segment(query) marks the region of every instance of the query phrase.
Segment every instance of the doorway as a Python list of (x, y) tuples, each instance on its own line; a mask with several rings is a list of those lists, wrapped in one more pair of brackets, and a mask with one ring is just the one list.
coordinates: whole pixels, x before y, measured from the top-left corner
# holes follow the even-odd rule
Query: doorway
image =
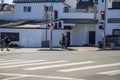
[(71, 38), (70, 37), (71, 33), (69, 32), (65, 33), (67, 34), (67, 45), (69, 48), (70, 44), (70, 40)]
[(89, 44), (91, 45), (95, 45), (95, 31), (89, 31)]

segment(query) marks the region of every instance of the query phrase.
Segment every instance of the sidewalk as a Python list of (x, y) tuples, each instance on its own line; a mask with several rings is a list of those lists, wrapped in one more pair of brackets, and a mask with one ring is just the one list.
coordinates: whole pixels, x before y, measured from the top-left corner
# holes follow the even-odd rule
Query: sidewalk
[[(52, 48), (52, 50), (49, 48), (8, 48), (11, 50), (8, 52), (34, 52), (47, 51), (96, 51), (100, 49), (96, 47), (68, 47), (68, 49), (54, 48)], [(6, 48), (5, 47), (4, 51), (0, 51), (1, 52), (7, 52)]]
[[(49, 48), (8, 48), (11, 50), (9, 52), (34, 52), (47, 51), (78, 51), (82, 52), (91, 51), (99, 51), (112, 50), (120, 50), (120, 46), (119, 48), (117, 47), (116, 47), (112, 49), (108, 47), (107, 47), (103, 49), (101, 49), (97, 47), (68, 47), (68, 49), (54, 48), (52, 48), (52, 50)], [(8, 52), (6, 49), (5, 47), (4, 51), (0, 51), (0, 53), (3, 52)]]

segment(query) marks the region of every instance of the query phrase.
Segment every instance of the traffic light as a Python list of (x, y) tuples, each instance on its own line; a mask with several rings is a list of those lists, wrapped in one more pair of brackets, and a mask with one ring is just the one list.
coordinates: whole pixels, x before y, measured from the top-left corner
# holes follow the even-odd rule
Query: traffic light
[(55, 26), (54, 28), (57, 29), (57, 25), (58, 25), (56, 21)]
[(62, 28), (62, 22), (58, 22), (58, 28)]
[(105, 11), (101, 11), (101, 19), (104, 20), (105, 20)]
[(58, 11), (56, 9), (54, 12), (54, 19), (57, 19), (58, 17)]
[(102, 25), (100, 25), (99, 28), (100, 29), (104, 30), (104, 26)]

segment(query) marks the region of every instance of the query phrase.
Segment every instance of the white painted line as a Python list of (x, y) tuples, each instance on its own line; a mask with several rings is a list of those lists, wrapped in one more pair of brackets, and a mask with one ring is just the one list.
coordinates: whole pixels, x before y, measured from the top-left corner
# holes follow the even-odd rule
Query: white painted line
[(44, 61), (46, 60), (33, 60), (31, 61), (25, 61), (15, 62), (5, 63), (1, 63), (0, 65), (8, 65), (13, 64), (11, 65), (15, 64), (19, 64), (23, 63), (21, 64), (26, 63), (39, 62)]
[(120, 63), (113, 63), (111, 64), (106, 64), (100, 65), (90, 66), (77, 68), (66, 69), (62, 70), (57, 70), (60, 72), (70, 72), (75, 71), (86, 70), (99, 68), (109, 67), (118, 66), (120, 65)]
[(101, 72), (97, 74), (109, 75), (116, 75), (120, 74), (120, 70), (112, 70), (114, 71), (111, 71)]
[(88, 61), (84, 62), (80, 62), (72, 63), (60, 64), (47, 66), (37, 67), (27, 68), (23, 70), (35, 70), (44, 69), (51, 68), (60, 67), (69, 66), (76, 65), (83, 64), (96, 63), (93, 61)]
[(38, 62), (40, 63), (35, 63), (25, 64), (21, 64), (8, 66), (4, 66), (0, 67), (1, 68), (7, 68), (20, 67), (25, 66), (36, 65), (49, 64), (58, 63), (69, 62), (67, 61), (54, 61), (50, 62), (40, 62), (42, 63)]
[(14, 77), (2, 79), (0, 80), (11, 80), (23, 78), (28, 77), (26, 76), (17, 76), (19, 77)]
[[(77, 79), (77, 78), (71, 78), (71, 77), (59, 77), (59, 76), (45, 76), (45, 75), (12, 74), (12, 73), (0, 73), (0, 75), (6, 75), (6, 76), (18, 76), (18, 78), (22, 78), (22, 75), (23, 77), (38, 77), (39, 78), (53, 79), (54, 80), (55, 79), (56, 80), (56, 79), (60, 79), (60, 80), (85, 80), (85, 79)], [(7, 79), (7, 80), (10, 80), (10, 79)], [(4, 79), (4, 80), (6, 80)], [(16, 77), (17, 78), (17, 77)]]
[(17, 59), (15, 60), (4, 60), (0, 61), (0, 65), (2, 63), (13, 62), (17, 61), (21, 61), (21, 59)]

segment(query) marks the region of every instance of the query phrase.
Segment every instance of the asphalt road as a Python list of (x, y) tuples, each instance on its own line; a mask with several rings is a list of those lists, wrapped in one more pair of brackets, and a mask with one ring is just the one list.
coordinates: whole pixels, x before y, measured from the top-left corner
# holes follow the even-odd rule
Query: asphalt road
[(120, 80), (120, 52), (118, 49), (117, 51), (113, 50), (107, 51), (108, 50), (104, 51), (47, 51), (29, 52), (15, 52), (9, 51), (11, 52), (3, 51), (5, 52), (0, 51), (0, 80)]

